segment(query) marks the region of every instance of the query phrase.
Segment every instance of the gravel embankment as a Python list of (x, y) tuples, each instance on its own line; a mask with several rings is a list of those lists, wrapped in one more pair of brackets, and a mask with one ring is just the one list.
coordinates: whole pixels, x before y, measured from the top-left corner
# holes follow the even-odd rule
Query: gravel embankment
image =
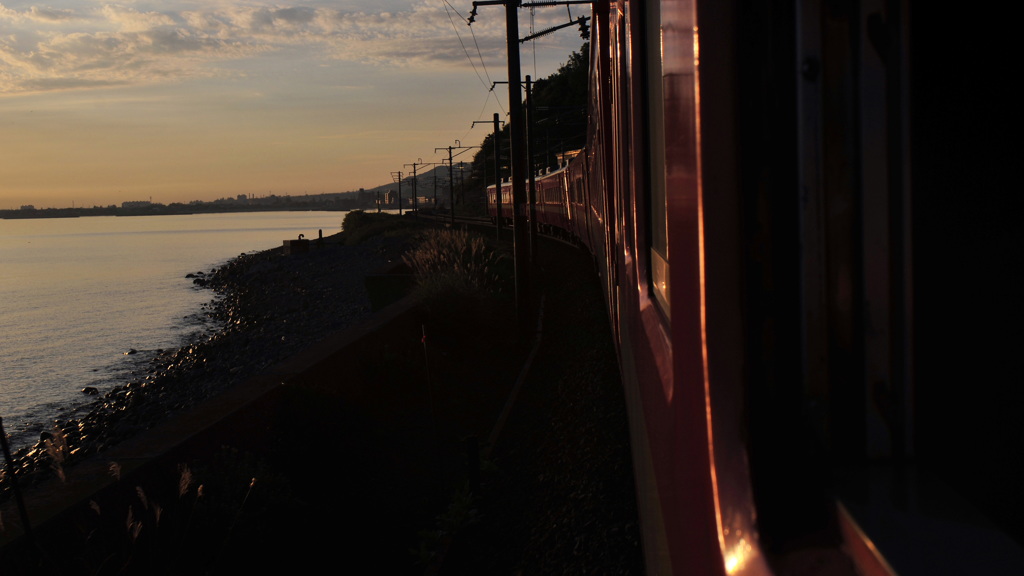
[(540, 268), (534, 291), (544, 299), (541, 342), (508, 422), (488, 455), (487, 472), (482, 476), (477, 516), (458, 533), (438, 573), (447, 576), (468, 574), (633, 575), (644, 574), (624, 400), (611, 334), (599, 285), (588, 256), (556, 242), (546, 242), (540, 248)]
[[(243, 451), (233, 449), (214, 460), (174, 455), (191, 463), (196, 478), (206, 482), (207, 495), (199, 499), (193, 486), (183, 501), (174, 489), (159, 497), (152, 490), (170, 474), (136, 479), (118, 494), (99, 498), (110, 524), (96, 534), (124, 532), (125, 518), (108, 510), (135, 510), (139, 526), (144, 503), (131, 486), (144, 486), (165, 505), (161, 531), (147, 530), (134, 548), (115, 547), (112, 555), (136, 568), (117, 573), (195, 573), (198, 566), (230, 567), (232, 573), (277, 567), (294, 571), (328, 565), (340, 570), (370, 563), (382, 573), (459, 575), (464, 574), (643, 574), (624, 402), (601, 293), (588, 258), (560, 244), (543, 245), (535, 293), (545, 298), (542, 342), (498, 436), (493, 433), (526, 353), (507, 346), (508, 327), (460, 303), (441, 318), (427, 315), (428, 334), (418, 354), (430, 351), (429, 378), (414, 360), (396, 347), (393, 364), (381, 373), (400, 377), (378, 379), (380, 399), (365, 399), (363, 407), (301, 389), (285, 396), (288, 404), (270, 407), (275, 438), (251, 437)], [(68, 434), (83, 455), (151, 426), (154, 421), (241, 381), (330, 332), (368, 317), (371, 308), (362, 286), (364, 274), (398, 257), (404, 248), (400, 240), (377, 240), (359, 248), (328, 246), (300, 257), (285, 257), (274, 251), (239, 258), (201, 280), (220, 295), (207, 311), (226, 326), (215, 338), (160, 357), (152, 374), (99, 400), (95, 413), (69, 427), (85, 431), (80, 439)], [(461, 485), (460, 440), (471, 433), (483, 440), (479, 488), (470, 496), (452, 486)], [(85, 545), (49, 562), (95, 568), (89, 556), (105, 549), (91, 538)], [(227, 516), (237, 521), (225, 533), (214, 513), (231, 501)], [(148, 533), (155, 557), (132, 556)], [(87, 507), (78, 512), (81, 522), (96, 522)], [(216, 486), (218, 477), (237, 491), (232, 495)], [(184, 523), (192, 529), (170, 537), (169, 530)]]
[[(285, 255), (282, 248), (241, 255), (214, 270), (190, 274), (195, 284), (210, 289), (211, 300), (201, 311), (219, 330), (174, 350), (159, 351), (128, 383), (113, 388), (58, 425), (69, 453), (63, 465), (67, 466), (95, 454), (145, 430), (164, 419), (256, 374), (330, 333), (352, 325), (368, 317), (372, 312), (363, 282), (366, 274), (399, 258), (404, 249), (400, 240), (376, 238), (361, 246), (345, 246), (337, 235), (324, 238), (319, 247), (314, 239), (309, 253)], [(43, 439), (34, 447), (17, 452), (21, 485), (30, 486), (50, 475), (51, 460)]]

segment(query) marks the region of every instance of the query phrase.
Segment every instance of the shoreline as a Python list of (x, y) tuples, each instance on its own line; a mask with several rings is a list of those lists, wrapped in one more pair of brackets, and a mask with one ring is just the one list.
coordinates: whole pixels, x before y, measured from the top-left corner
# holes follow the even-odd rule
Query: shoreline
[[(400, 257), (402, 246), (378, 237), (358, 246), (345, 246), (342, 232), (311, 241), (309, 253), (287, 255), (282, 247), (241, 254), (210, 271), (188, 274), (186, 278), (210, 293), (210, 299), (193, 312), (214, 327), (212, 331), (199, 333), (178, 347), (157, 351), (130, 380), (93, 399), (57, 414), (52, 431), (41, 430), (38, 441), (14, 451), (19, 485), (26, 490), (53, 477), (56, 469), (93, 457), (137, 435), (167, 419), (259, 374), (260, 372), (329, 334), (363, 321), (373, 313), (363, 281), (366, 275)], [(0, 496), (0, 503), (11, 499), (10, 486), (4, 482)], [(56, 459), (47, 451), (47, 439), (58, 453)]]
[[(572, 572), (586, 565), (601, 573), (643, 574), (623, 400), (600, 289), (587, 258), (568, 247), (552, 242), (543, 268), (558, 273), (543, 291), (549, 300), (526, 364), (526, 342), (516, 343), (507, 329), (513, 318), (510, 297), (486, 310), (459, 299), (439, 308), (414, 296), (374, 312), (368, 320), (320, 339), (256, 377), (171, 418), (72, 469), (66, 484), (54, 478), (29, 494), (35, 537), (18, 536), (16, 513), (6, 506), (7, 531), (0, 530), (0, 561), (19, 574), (82, 573), (124, 562), (121, 573), (261, 572), (270, 569), (313, 571), (342, 557), (349, 566), (371, 564), (386, 573), (430, 574)], [(476, 475), (466, 459), (476, 452)]]

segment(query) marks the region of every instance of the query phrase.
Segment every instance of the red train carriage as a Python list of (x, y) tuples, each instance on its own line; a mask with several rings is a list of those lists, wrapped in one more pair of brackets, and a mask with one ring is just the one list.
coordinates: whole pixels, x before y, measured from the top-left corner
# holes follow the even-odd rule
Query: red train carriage
[[(985, 97), (963, 90), (951, 95), (933, 89), (947, 85), (927, 58), (939, 53), (951, 61), (984, 67), (984, 59), (940, 51), (941, 38), (920, 32), (912, 43), (911, 22), (926, 21), (904, 2), (604, 0), (593, 3), (587, 147), (563, 170), (537, 180), (539, 216), (547, 229), (560, 227), (593, 253), (605, 289), (627, 401), (645, 556), (649, 574), (789, 574), (802, 565), (806, 574), (1024, 574), (1019, 513), (1005, 489), (1020, 481), (1021, 465), (998, 454), (1020, 454), (1021, 418), (1004, 418), (1013, 435), (982, 434), (986, 418), (955, 413), (958, 437), (937, 423), (959, 402), (983, 405), (966, 394), (953, 399), (914, 384), (923, 372), (937, 378), (956, 364), (947, 357), (940, 363), (920, 351), (944, 348), (921, 328), (936, 325), (914, 310), (921, 280), (951, 282), (920, 261), (940, 234), (937, 218), (911, 204), (911, 182), (942, 192), (944, 181), (933, 175), (946, 145), (976, 160), (982, 156), (960, 141), (975, 125), (952, 123), (938, 102), (969, 102), (982, 121), (1000, 117), (981, 104)], [(936, 498), (933, 488), (950, 481), (997, 521), (999, 529), (952, 514), (964, 504), (953, 491)], [(1021, 404), (1019, 391), (988, 387), (986, 409), (1001, 414)], [(947, 450), (985, 470), (982, 481), (941, 462)], [(957, 34), (988, 41), (984, 26), (955, 26)], [(954, 26), (954, 16), (920, 5), (917, 10)], [(1012, 157), (999, 148), (1017, 140), (1005, 138), (986, 148), (986, 155)], [(985, 481), (1004, 488), (998, 496), (984, 494)], [(993, 197), (976, 189), (971, 202)], [(912, 99), (911, 79), (924, 91)], [(914, 136), (924, 153), (910, 153)], [(502, 211), (511, 222), (507, 193)]]
[[(487, 187), (488, 206), (488, 215), (493, 223), (498, 223), (499, 216), (502, 225), (511, 225), (513, 218), (513, 212), (511, 207), (512, 199), (512, 192), (511, 185), (504, 179), (502, 183), (500, 202), (498, 202), (495, 185), (491, 185)], [(499, 207), (500, 203), (500, 216), (497, 214)]]
[(585, 151), (574, 159), (566, 169), (566, 202), (567, 226), (571, 235), (576, 238), (593, 254), (598, 254), (590, 235), (590, 223), (588, 183), (587, 157)]
[(565, 180), (566, 176), (565, 165), (553, 170), (541, 173), (535, 178), (534, 187), (534, 194), (535, 202), (534, 211), (538, 225), (538, 229), (541, 233), (564, 239), (570, 239), (567, 205), (566, 198), (567, 188)]
[[(566, 173), (566, 165), (555, 169), (537, 174), (534, 181), (534, 203), (533, 210), (540, 233), (565, 239), (573, 239), (565, 195), (567, 194)], [(503, 225), (511, 225), (513, 220), (511, 205), (512, 191), (509, 181), (503, 181), (501, 208)], [(496, 221), (497, 207), (495, 193), (495, 185), (487, 186), (488, 214), (492, 222)], [(530, 216), (528, 208), (523, 208), (527, 215), (527, 223)]]

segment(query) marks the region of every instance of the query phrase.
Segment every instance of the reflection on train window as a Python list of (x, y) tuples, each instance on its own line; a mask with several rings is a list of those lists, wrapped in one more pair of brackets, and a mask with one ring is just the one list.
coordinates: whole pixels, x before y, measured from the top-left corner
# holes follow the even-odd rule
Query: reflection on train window
[(653, 295), (668, 315), (669, 309), (669, 261), (667, 231), (667, 201), (665, 187), (665, 149), (663, 76), (662, 72), (663, 38), (660, 22), (660, 8), (658, 3), (647, 3), (645, 20), (647, 44), (645, 52), (647, 66), (646, 70), (648, 90), (647, 107), (648, 148), (650, 219), (649, 225), (650, 249), (650, 279)]

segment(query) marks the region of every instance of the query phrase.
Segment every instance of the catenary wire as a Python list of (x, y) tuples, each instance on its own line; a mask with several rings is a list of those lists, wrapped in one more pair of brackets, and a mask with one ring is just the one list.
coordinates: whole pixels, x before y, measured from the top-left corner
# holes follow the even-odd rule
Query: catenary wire
[[(461, 19), (466, 20), (447, 0), (442, 0), (446, 14), (451, 24), (459, 42), (481, 84), (487, 88), (489, 80), (485, 80), (477, 69), (476, 65), (469, 53), (464, 42), (455, 25), (451, 12), (455, 12)], [(485, 67), (483, 75), (488, 76)], [(475, 34), (474, 36), (474, 44), (475, 42)], [(477, 49), (479, 53), (479, 47)], [(483, 63), (481, 58), (481, 64)]]

